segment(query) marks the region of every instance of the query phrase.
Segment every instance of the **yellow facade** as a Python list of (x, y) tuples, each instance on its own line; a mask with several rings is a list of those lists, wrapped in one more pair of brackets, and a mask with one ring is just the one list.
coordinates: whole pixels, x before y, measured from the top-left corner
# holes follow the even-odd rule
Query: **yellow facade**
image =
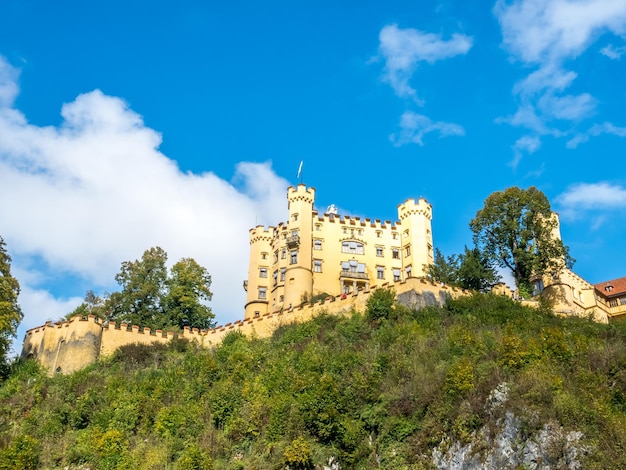
[(301, 185), (288, 188), (287, 198), (289, 211), (288, 220), (267, 228), (258, 226), (250, 230), (250, 254), (248, 278), (244, 283), (247, 291), (247, 301), (245, 307), (245, 319), (255, 318), (265, 314), (289, 310), (318, 296), (351, 294), (390, 282), (396, 282), (424, 275), (424, 266), (433, 263), (433, 246), (431, 226), (432, 208), (425, 199), (409, 200), (398, 206), (398, 221), (394, 222), (338, 215), (331, 207), (322, 214), (314, 209), (315, 189)]

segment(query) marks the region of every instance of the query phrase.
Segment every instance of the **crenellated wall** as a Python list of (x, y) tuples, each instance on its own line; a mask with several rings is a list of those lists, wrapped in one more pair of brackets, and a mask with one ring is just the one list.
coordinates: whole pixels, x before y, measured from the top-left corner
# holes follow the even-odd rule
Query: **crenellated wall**
[[(377, 288), (366, 291), (358, 291), (354, 294), (331, 296), (313, 304), (308, 303), (288, 309), (279, 310), (246, 320), (240, 320), (207, 330), (192, 329), (185, 327), (183, 333), (179, 334), (157, 330), (153, 332), (149, 329), (123, 323), (118, 327), (114, 322), (104, 323), (94, 316), (84, 318), (79, 316), (74, 317), (68, 321), (53, 323), (49, 322), (42, 326), (29, 330), (25, 336), (22, 352), (22, 358), (35, 357), (51, 376), (55, 373), (70, 373), (96, 362), (98, 358), (112, 355), (120, 346), (137, 343), (144, 344), (165, 343), (176, 337), (184, 338), (195, 342), (204, 347), (210, 348), (220, 344), (225, 335), (236, 330), (249, 337), (265, 338), (270, 336), (282, 325), (305, 322), (322, 313), (337, 315), (347, 314), (353, 311), (364, 312), (369, 295)], [(454, 298), (469, 293), (463, 290), (431, 282), (423, 278), (410, 278), (400, 282), (385, 283), (380, 287), (392, 287), (398, 296), (399, 302), (410, 307), (419, 308), (428, 305), (442, 305), (449, 296)]]

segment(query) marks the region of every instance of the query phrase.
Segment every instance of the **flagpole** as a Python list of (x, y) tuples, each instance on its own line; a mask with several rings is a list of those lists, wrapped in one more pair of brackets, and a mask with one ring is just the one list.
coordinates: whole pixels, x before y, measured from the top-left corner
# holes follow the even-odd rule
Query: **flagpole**
[(300, 161), (302, 162), (300, 162), (296, 178), (300, 178), (300, 184), (302, 184), (302, 176), (303, 160)]

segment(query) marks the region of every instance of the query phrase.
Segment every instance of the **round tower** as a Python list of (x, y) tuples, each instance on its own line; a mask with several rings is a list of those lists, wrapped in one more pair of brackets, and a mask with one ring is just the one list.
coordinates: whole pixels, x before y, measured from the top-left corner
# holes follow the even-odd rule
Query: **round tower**
[(247, 292), (245, 311), (245, 319), (249, 319), (260, 316), (268, 312), (269, 297), (270, 295), (269, 273), (271, 264), (270, 256), (273, 227), (266, 229), (262, 226), (258, 226), (250, 230), (250, 251), (248, 277), (247, 281), (244, 281), (244, 288)]
[(310, 299), (313, 287), (312, 258), (312, 230), (313, 206), (315, 198), (315, 188), (306, 188), (305, 184), (300, 184), (296, 187), (288, 187), (288, 199), (289, 219), (287, 223), (287, 235), (285, 240), (288, 259), (288, 263), (286, 271), (284, 304), (287, 308), (299, 305), (305, 300)]
[(432, 230), (431, 226), (432, 214), (432, 207), (424, 198), (419, 198), (417, 202), (413, 199), (409, 199), (405, 203), (398, 205), (398, 214), (402, 230), (401, 238), (402, 242), (402, 262), (406, 277), (423, 277), (425, 274), (424, 267), (434, 263)]

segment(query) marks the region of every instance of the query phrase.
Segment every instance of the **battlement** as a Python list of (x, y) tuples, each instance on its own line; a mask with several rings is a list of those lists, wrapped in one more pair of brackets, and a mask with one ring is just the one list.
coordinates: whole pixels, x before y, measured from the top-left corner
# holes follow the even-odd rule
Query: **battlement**
[(288, 187), (288, 193), (287, 197), (289, 202), (302, 201), (312, 204), (315, 199), (315, 195), (316, 191), (314, 187), (307, 188), (305, 184), (298, 184), (295, 188), (292, 186)]
[(271, 226), (267, 227), (267, 228), (261, 225), (256, 226), (256, 227), (249, 230), (250, 238), (250, 243), (253, 244), (262, 241), (271, 242), (272, 238), (273, 238), (274, 234), (275, 227)]
[(417, 202), (413, 199), (409, 199), (402, 204), (398, 204), (398, 214), (401, 221), (412, 215), (420, 215), (425, 216), (428, 220), (432, 220), (432, 206), (423, 198), (419, 198)]

